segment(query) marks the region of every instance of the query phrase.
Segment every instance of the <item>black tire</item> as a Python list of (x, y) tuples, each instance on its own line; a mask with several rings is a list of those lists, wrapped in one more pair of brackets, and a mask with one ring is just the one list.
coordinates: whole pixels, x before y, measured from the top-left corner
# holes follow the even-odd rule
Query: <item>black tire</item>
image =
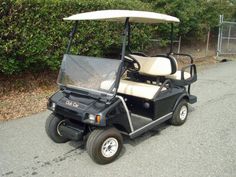
[[(180, 101), (175, 110), (173, 114), (173, 116), (170, 120), (169, 118), (169, 123), (172, 125), (179, 126), (185, 123), (187, 119), (188, 115), (188, 105), (187, 101), (183, 99), (183, 100)], [(183, 111), (184, 108), (185, 113), (183, 113), (185, 114), (181, 113)], [(181, 115), (181, 114), (182, 114), (182, 118)]]
[(50, 139), (54, 141), (56, 143), (64, 143), (68, 141), (70, 140), (58, 134), (58, 126), (61, 122), (63, 120), (59, 118), (53, 114), (50, 114), (46, 121), (45, 128), (46, 132)]
[[(96, 163), (101, 164), (106, 164), (110, 163), (115, 160), (120, 153), (123, 146), (123, 140), (122, 136), (118, 131), (118, 130), (114, 128), (111, 128), (107, 129), (96, 129), (89, 135), (86, 146), (87, 151), (89, 155)], [(107, 157), (102, 153), (110, 153), (106, 151), (111, 151), (105, 149), (112, 149), (111, 146), (112, 148), (111, 144), (106, 148), (104, 147), (106, 144), (107, 142), (109, 145), (109, 141), (113, 142), (116, 145), (118, 145), (118, 148), (114, 148), (117, 149), (113, 151), (112, 156), (108, 157)], [(102, 149), (103, 146), (103, 150)]]

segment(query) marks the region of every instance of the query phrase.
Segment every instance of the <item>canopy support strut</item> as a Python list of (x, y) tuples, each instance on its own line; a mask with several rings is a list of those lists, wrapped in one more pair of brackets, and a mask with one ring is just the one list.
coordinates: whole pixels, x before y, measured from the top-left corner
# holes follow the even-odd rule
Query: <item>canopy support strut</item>
[(169, 55), (173, 53), (173, 45), (174, 31), (174, 26), (172, 22), (171, 24), (171, 33), (170, 40), (171, 42)]
[(66, 50), (66, 54), (69, 54), (70, 52), (70, 50), (73, 38), (74, 38), (75, 33), (77, 30), (78, 25), (78, 21), (75, 21), (75, 23), (71, 32), (69, 36), (70, 38), (69, 42), (68, 43), (67, 49)]
[(126, 50), (126, 39), (128, 35), (129, 31), (129, 18), (126, 18), (124, 31), (123, 35), (122, 48), (121, 59), (121, 63), (118, 70), (116, 79), (114, 84), (115, 84), (116, 91), (115, 92), (117, 93), (120, 81), (121, 76), (123, 72), (124, 66), (124, 61)]
[(131, 46), (130, 48), (131, 44), (131, 26), (129, 22), (128, 23), (128, 42), (127, 47), (128, 49), (132, 54), (131, 50)]

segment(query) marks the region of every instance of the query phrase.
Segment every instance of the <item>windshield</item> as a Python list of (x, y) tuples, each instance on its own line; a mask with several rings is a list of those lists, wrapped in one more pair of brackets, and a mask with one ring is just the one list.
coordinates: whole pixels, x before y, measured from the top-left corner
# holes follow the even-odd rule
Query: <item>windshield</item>
[(58, 78), (58, 83), (59, 85), (75, 89), (86, 91), (94, 93), (95, 92), (101, 95), (104, 93), (109, 94), (109, 96), (114, 95), (115, 89), (114, 89), (117, 72), (121, 61), (119, 60), (103, 58), (72, 55), (65, 54), (62, 63)]

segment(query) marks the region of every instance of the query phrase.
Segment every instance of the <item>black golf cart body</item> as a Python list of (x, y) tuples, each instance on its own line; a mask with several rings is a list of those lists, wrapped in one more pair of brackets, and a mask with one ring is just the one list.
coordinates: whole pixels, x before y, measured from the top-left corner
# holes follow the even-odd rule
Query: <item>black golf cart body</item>
[[(134, 138), (173, 117), (173, 114), (182, 99), (191, 104), (195, 103), (197, 100), (196, 96), (191, 95), (190, 90), (191, 84), (197, 80), (197, 74), (196, 67), (191, 56), (187, 54), (177, 54), (172, 52), (173, 44), (173, 23), (178, 23), (179, 19), (167, 15), (150, 12), (119, 10), (104, 10), (79, 14), (63, 19), (76, 21), (70, 35), (70, 39), (66, 53), (64, 56), (58, 79), (60, 90), (53, 95), (49, 100), (48, 107), (52, 112), (64, 122), (56, 127), (60, 135), (72, 140), (81, 140), (88, 134), (95, 129), (106, 129), (110, 127), (115, 127), (120, 133), (128, 135), (130, 138)], [(77, 29), (79, 20), (98, 20), (123, 22), (125, 24), (123, 36), (123, 44), (120, 60), (114, 59), (80, 56), (70, 54), (70, 49), (74, 35)], [(140, 52), (132, 52), (130, 49), (130, 25), (133, 23), (146, 23), (153, 24), (168, 22), (171, 24), (171, 44), (170, 51), (167, 55), (148, 56)], [(177, 62), (174, 56), (181, 55), (189, 58), (189, 65), (179, 70)]]

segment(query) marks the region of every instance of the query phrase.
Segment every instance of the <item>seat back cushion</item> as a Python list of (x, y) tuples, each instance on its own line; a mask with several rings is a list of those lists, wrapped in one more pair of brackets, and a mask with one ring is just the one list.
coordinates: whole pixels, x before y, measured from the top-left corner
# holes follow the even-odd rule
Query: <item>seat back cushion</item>
[[(124, 94), (141, 98), (150, 99), (150, 100), (154, 98), (154, 97), (158, 91), (160, 87), (161, 86), (155, 85), (144, 83), (136, 82), (128, 80), (121, 80), (119, 85), (118, 92), (119, 93)], [(108, 80), (101, 82), (100, 88), (103, 89), (108, 90), (110, 86), (113, 81), (109, 80)], [(165, 91), (166, 89), (164, 86), (161, 91)]]
[(146, 57), (135, 55), (130, 55), (133, 57), (138, 61), (140, 65), (140, 69), (139, 72), (140, 74), (156, 76), (166, 76), (171, 74), (175, 72), (176, 72), (176, 67), (174, 72), (173, 67), (173, 62), (171, 62), (171, 59), (167, 57)]

